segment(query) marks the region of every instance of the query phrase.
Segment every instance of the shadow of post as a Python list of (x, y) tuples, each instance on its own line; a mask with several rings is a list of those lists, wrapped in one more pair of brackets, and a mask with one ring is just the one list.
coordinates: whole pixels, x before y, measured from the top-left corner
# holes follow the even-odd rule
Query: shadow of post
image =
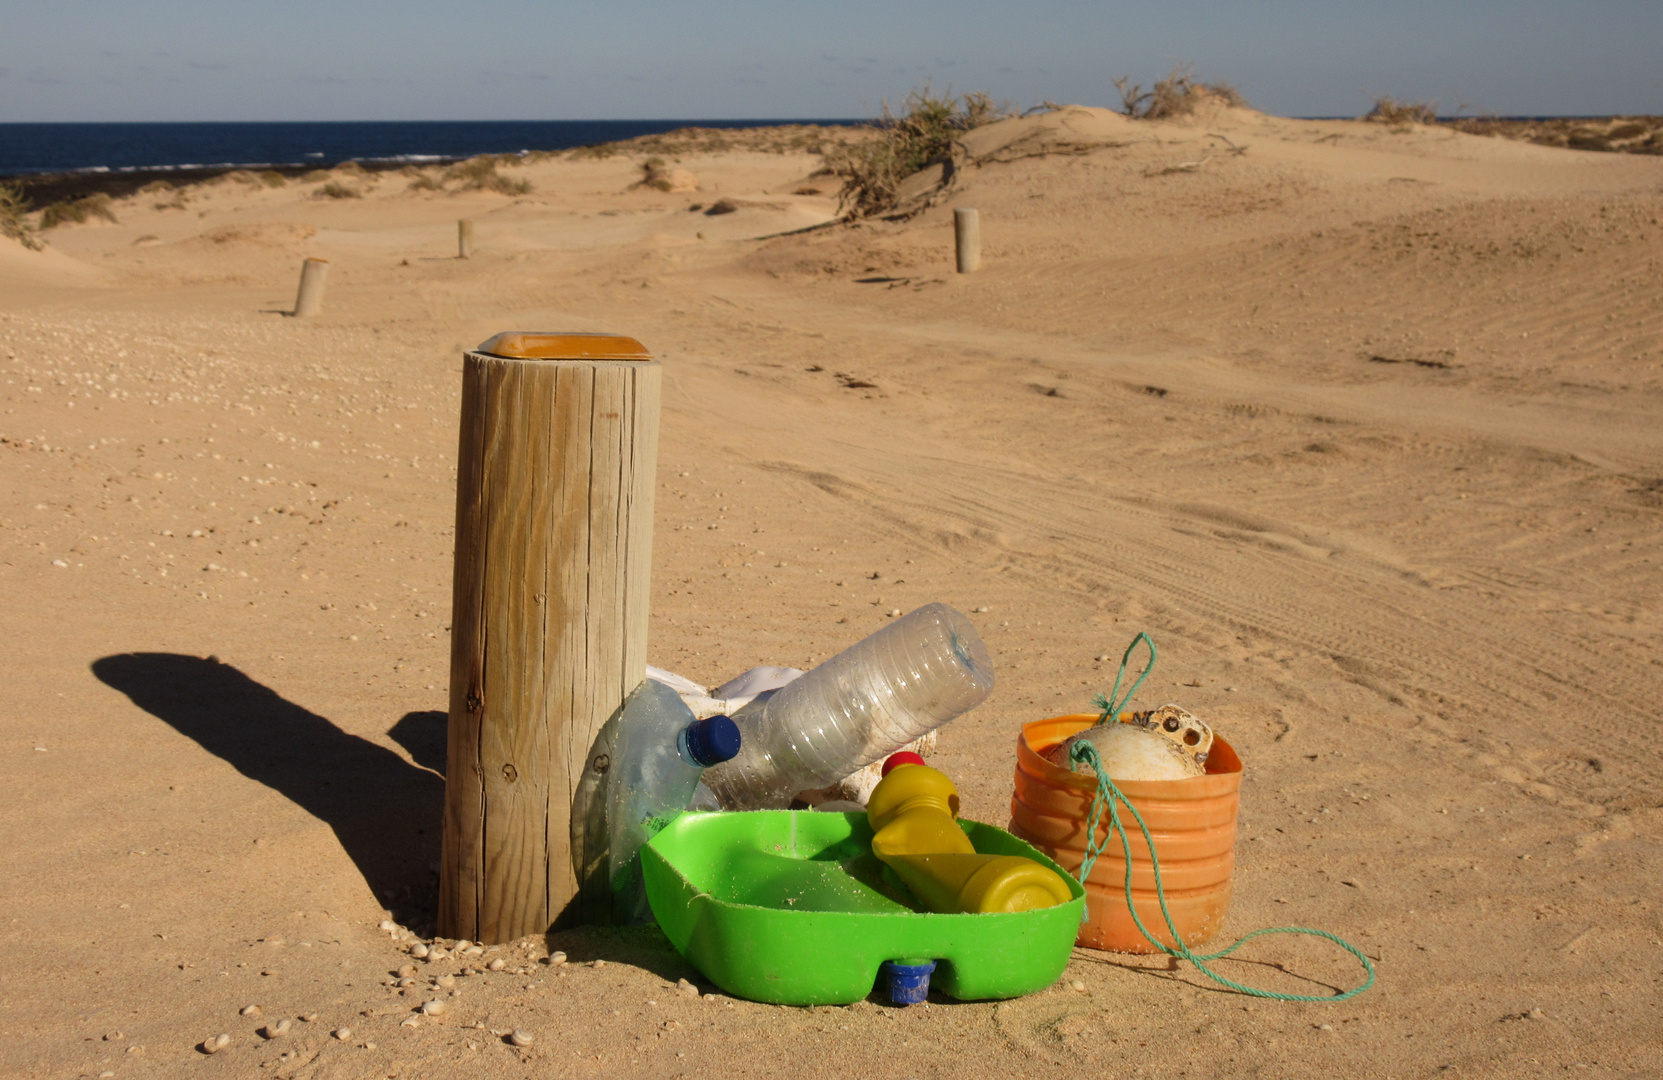
[[(329, 825), (380, 901), (401, 908), (408, 923), (415, 913), (432, 919), (445, 783), (439, 774), (406, 762), (393, 751), (345, 731), (217, 659), (167, 653), (132, 653), (101, 657), (90, 666), (96, 677), (255, 781), (267, 785)], [(417, 761), (433, 760), (434, 713), (408, 713), (393, 730), (401, 745), (418, 732), (422, 753), (411, 750)], [(437, 760), (443, 761), (442, 727)]]

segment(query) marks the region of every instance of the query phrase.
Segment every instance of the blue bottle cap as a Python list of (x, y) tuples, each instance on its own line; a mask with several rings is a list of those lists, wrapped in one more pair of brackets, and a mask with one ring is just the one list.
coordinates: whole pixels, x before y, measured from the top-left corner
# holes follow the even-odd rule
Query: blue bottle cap
[(717, 715), (701, 720), (697, 720), (686, 729), (686, 743), (688, 751), (698, 765), (708, 768), (734, 758), (740, 750), (741, 736), (738, 727), (729, 716)]

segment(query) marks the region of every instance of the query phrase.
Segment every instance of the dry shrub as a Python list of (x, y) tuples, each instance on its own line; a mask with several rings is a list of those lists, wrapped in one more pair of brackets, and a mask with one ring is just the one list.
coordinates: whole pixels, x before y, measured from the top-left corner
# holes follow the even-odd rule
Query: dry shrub
[(8, 183), (0, 183), (0, 235), (17, 241), (27, 248), (33, 250), (41, 250), (44, 246), (25, 216), (28, 211), (28, 200), (20, 186)]
[(647, 159), (641, 166), (643, 175), (639, 185), (666, 192), (672, 190), (672, 184), (669, 165), (663, 158), (654, 156)]
[(528, 181), (512, 179), (501, 175), (496, 171), (499, 164), (518, 164), (518, 158), (510, 155), (480, 155), (456, 164), (447, 169), (442, 178), (443, 182), (459, 181), (461, 191), (486, 190), (506, 195), (522, 195), (530, 192), (531, 186)]
[(1127, 116), (1138, 119), (1163, 120), (1193, 115), (1201, 104), (1209, 102), (1238, 107), (1247, 105), (1245, 99), (1233, 85), (1222, 81), (1200, 82), (1196, 80), (1191, 65), (1179, 64), (1147, 91), (1124, 76), (1111, 80), (1122, 98), (1122, 109)]
[(332, 174), (326, 170), (311, 170), (300, 177), (300, 182), (305, 183), (314, 183), (327, 181), (331, 179)]
[(1600, 118), (1504, 119), (1492, 116), (1450, 119), (1441, 123), (1464, 133), (1525, 141), (1544, 146), (1598, 151), (1649, 154), (1663, 153), (1663, 116), (1627, 116)]
[(357, 189), (331, 180), (314, 193), (314, 198), (347, 199), (353, 199), (362, 198), (362, 192)]
[(904, 113), (896, 115), (885, 100), (882, 119), (873, 125), (876, 137), (834, 146), (826, 156), (827, 168), (844, 182), (839, 193), (840, 211), (851, 217), (867, 217), (894, 209), (900, 184), (926, 167), (949, 158), (952, 145), (961, 133), (1009, 117), (1011, 110), (995, 104), (987, 93), (975, 92), (956, 97), (949, 91), (938, 96), (928, 84), (907, 94)]
[(146, 196), (159, 195), (176, 191), (176, 185), (164, 179), (155, 179), (137, 190), (136, 195)]
[(1398, 127), (1414, 124), (1426, 125), (1436, 123), (1438, 118), (1435, 101), (1400, 102), (1389, 96), (1377, 97), (1370, 112), (1364, 116), (1365, 120), (1389, 123)]
[(77, 200), (52, 203), (42, 211), (39, 227), (42, 231), (66, 223), (84, 224), (89, 218), (99, 218), (115, 224), (117, 220), (111, 208), (111, 199), (107, 194), (97, 193)]
[(430, 174), (419, 171), (414, 171), (407, 190), (412, 191), (434, 191), (441, 190), (439, 183)]
[(287, 180), (282, 174), (274, 170), (265, 170), (257, 174), (258, 181), (265, 186), (271, 188), (280, 188), (286, 186)]

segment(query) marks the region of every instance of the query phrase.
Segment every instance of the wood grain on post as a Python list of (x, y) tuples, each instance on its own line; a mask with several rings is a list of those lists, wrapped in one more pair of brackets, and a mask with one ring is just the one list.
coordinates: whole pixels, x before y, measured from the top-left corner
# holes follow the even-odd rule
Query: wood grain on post
[(979, 214), (976, 209), (960, 208), (954, 210), (954, 222), (957, 271), (961, 273), (969, 273), (981, 269), (982, 265), (979, 223)]
[(469, 259), (474, 245), (474, 222), (470, 219), (458, 219), (458, 257), (462, 259)]
[(295, 308), (293, 313), (295, 317), (312, 317), (321, 311), (325, 286), (329, 267), (327, 260), (316, 258), (306, 258), (303, 262)]
[(439, 924), (443, 935), (495, 944), (574, 923), (609, 920), (603, 829), (594, 828), (594, 797), (609, 760), (604, 733), (627, 695), (644, 679), (661, 377), (661, 367), (631, 338), (594, 334), (502, 334), (465, 355), (458, 474), (448, 747)]

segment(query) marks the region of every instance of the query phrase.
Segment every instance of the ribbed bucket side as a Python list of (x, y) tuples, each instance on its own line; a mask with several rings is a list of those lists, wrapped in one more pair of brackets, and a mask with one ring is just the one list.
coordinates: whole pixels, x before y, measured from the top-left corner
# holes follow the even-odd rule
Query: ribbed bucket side
[[(1160, 859), (1162, 880), (1174, 924), (1188, 945), (1205, 942), (1222, 926), (1231, 894), (1242, 763), (1226, 741), (1216, 736), (1204, 776), (1184, 780), (1121, 782), (1117, 784), (1144, 817)], [(1096, 778), (1058, 767), (1043, 756), (1049, 749), (1096, 722), (1096, 715), (1078, 714), (1026, 723), (1019, 739), (1010, 831), (1030, 843), (1075, 875), (1084, 860), (1088, 817)], [(1125, 902), (1125, 863), (1119, 840), (1109, 837), (1106, 815), (1100, 830), (1107, 844), (1087, 880), (1087, 918), (1077, 940), (1078, 945), (1113, 951), (1145, 953), (1156, 951), (1135, 926)], [(1130, 832), (1134, 903), (1146, 928), (1171, 945), (1160, 911), (1148, 850), (1130, 815), (1121, 815)]]

